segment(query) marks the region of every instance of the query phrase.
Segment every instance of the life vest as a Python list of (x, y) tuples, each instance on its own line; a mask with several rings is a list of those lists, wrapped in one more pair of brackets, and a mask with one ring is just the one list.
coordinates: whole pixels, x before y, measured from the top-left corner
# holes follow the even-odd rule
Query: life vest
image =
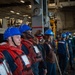
[(42, 54), (37, 45), (35, 45), (33, 46), (36, 54), (37, 54), (36, 58), (39, 59), (40, 57), (42, 61)]
[(10, 72), (9, 66), (6, 61), (2, 53), (0, 51), (0, 75), (12, 75), (11, 70)]
[(36, 43), (36, 46), (33, 41), (33, 39), (29, 39), (29, 40), (33, 45), (34, 52), (36, 53), (36, 58), (38, 62), (43, 60), (41, 51), (39, 49)]
[(33, 48), (33, 45), (30, 41), (22, 39), (22, 49), (26, 55), (30, 57), (31, 61), (32, 64), (36, 62), (36, 55)]
[[(28, 58), (23, 52), (23, 51), (15, 47), (11, 46), (10, 47), (7, 43), (6, 45), (0, 46), (1, 51), (2, 51), (5, 56), (6, 59), (8, 63), (13, 74), (14, 75), (33, 75), (31, 68), (31, 66), (30, 62)], [(4, 54), (5, 52), (7, 55)], [(9, 59), (10, 57), (10, 61)], [(10, 64), (11, 62), (12, 64)], [(12, 67), (10, 66), (12, 65)]]
[(55, 60), (54, 49), (51, 43), (49, 42), (45, 42), (44, 45), (44, 47), (46, 51), (46, 61), (50, 62), (51, 63), (55, 63)]

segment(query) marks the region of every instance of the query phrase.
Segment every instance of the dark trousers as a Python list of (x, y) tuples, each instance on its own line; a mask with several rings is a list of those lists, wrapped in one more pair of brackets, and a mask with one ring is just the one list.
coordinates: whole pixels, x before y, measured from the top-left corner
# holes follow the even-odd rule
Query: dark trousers
[(62, 72), (63, 75), (66, 71), (68, 62), (68, 58), (67, 55), (59, 54), (59, 65)]
[(43, 68), (39, 68), (39, 75), (44, 75), (44, 69)]
[(39, 69), (38, 68), (39, 62), (37, 62), (32, 65), (32, 70), (34, 75), (39, 75)]
[(70, 57), (69, 62), (71, 69), (73, 66), (73, 62), (74, 64), (73, 57), (73, 52), (71, 51), (69, 51)]
[(47, 62), (47, 75), (56, 75), (56, 64), (54, 63)]

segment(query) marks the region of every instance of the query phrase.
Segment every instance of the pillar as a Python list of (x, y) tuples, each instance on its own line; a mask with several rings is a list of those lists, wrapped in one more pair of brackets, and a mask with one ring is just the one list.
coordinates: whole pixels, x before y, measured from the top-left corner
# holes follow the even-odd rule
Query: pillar
[[(38, 3), (35, 0), (33, 0), (33, 3), (32, 3), (32, 13), (34, 14), (32, 15), (32, 31), (34, 35), (37, 30), (42, 30), (42, 33), (44, 33), (44, 22), (43, 22), (43, 0), (38, 0), (39, 1)], [(35, 2), (34, 2), (35, 1)], [(36, 3), (35, 3), (36, 2)]]
[(6, 29), (8, 27), (7, 23), (8, 25), (7, 19), (3, 18), (2, 27), (2, 28)]

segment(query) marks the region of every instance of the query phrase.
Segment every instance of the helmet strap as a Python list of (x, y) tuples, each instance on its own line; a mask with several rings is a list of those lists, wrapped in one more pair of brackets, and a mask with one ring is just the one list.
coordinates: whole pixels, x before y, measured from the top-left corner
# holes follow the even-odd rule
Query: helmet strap
[(30, 34), (29, 34), (26, 32), (24, 32), (32, 38), (35, 38)]
[(15, 46), (17, 46), (12, 36), (11, 38)]

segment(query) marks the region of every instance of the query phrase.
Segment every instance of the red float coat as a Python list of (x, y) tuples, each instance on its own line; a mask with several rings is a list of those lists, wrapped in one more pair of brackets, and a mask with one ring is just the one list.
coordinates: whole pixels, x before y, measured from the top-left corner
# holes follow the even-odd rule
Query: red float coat
[(22, 38), (21, 42), (24, 46), (25, 45), (28, 50), (29, 54), (28, 53), (27, 57), (28, 55), (31, 60), (31, 62), (32, 64), (36, 62), (36, 53), (34, 52), (33, 45), (30, 41), (23, 39)]
[[(6, 75), (12, 75), (12, 74), (9, 68), (9, 65), (7, 63), (6, 60), (5, 60), (4, 55), (0, 52), (0, 73), (2, 75), (6, 74)], [(2, 68), (2, 67), (4, 67)], [(4, 68), (4, 69), (3, 69)]]
[(26, 57), (26, 56), (23, 52), (23, 51), (16, 47), (12, 46), (8, 45), (10, 44), (5, 44), (0, 46), (1, 52), (3, 52), (5, 50), (10, 54), (13, 59), (15, 64), (16, 64), (17, 67), (13, 73), (13, 75), (33, 75), (31, 68), (30, 61), (26, 66), (25, 63), (26, 65), (24, 57)]

